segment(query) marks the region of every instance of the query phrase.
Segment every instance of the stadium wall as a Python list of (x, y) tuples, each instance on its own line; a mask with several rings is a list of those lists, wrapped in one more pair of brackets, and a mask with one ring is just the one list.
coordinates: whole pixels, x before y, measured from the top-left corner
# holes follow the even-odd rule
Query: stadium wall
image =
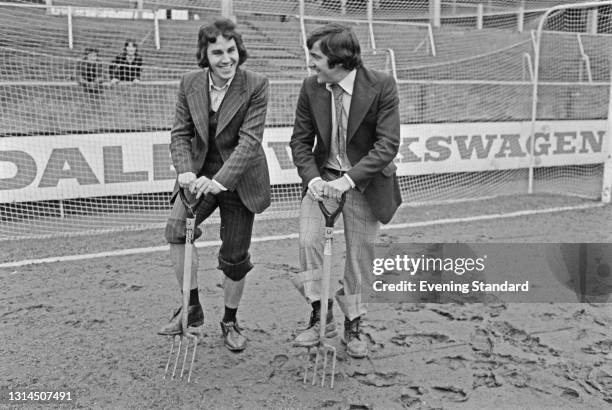
[[(7, 203), (140, 194), (171, 191), (175, 176), (168, 150), (169, 138), (168, 132), (151, 132), (21, 137), (3, 138), (0, 153), (0, 203)], [(446, 173), (495, 171), (527, 168), (530, 163), (529, 154), (531, 122), (487, 122), (403, 125), (401, 129), (402, 140), (397, 161), (399, 177)], [(608, 152), (607, 121), (547, 121), (538, 123), (535, 135), (535, 156), (537, 167), (546, 167), (597, 164), (604, 162)], [(296, 184), (300, 181), (292, 161), (289, 146), (291, 127), (265, 129), (263, 146), (269, 163), (272, 185)]]

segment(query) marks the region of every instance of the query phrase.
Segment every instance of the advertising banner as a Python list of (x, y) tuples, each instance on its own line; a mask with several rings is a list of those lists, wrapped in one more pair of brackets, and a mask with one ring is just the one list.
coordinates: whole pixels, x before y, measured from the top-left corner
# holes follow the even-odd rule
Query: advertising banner
[[(14, 137), (0, 138), (0, 203), (166, 192), (172, 189), (175, 174), (169, 151), (170, 131), (150, 132)], [(470, 172), (525, 168), (529, 166), (530, 138), (531, 124), (527, 122), (485, 123), (427, 124), (401, 125), (401, 143), (396, 161), (399, 175), (420, 175), (441, 173)], [(608, 142), (605, 121), (550, 121), (537, 123), (534, 150), (535, 166), (542, 167), (604, 163)], [(272, 185), (298, 183), (299, 178), (291, 157), (289, 142), (292, 131), (291, 127), (265, 128), (263, 146), (268, 160)]]

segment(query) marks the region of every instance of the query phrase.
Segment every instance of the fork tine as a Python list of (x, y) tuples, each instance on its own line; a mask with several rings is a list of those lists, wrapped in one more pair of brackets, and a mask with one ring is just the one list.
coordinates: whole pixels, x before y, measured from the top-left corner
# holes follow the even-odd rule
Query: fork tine
[[(185, 372), (187, 375), (187, 383), (189, 383), (193, 372), (199, 339), (198, 336), (190, 334), (183, 334), (174, 336), (167, 362), (165, 368), (164, 379), (167, 379), (171, 362), (174, 357), (174, 363), (172, 371), (171, 379), (179, 378), (184, 381)], [(182, 365), (180, 370), (180, 374), (178, 374), (178, 367), (179, 361), (182, 361)], [(190, 355), (191, 343), (191, 339), (193, 339), (193, 349)], [(188, 364), (187, 361), (188, 356), (192, 356)]]
[(331, 379), (330, 388), (332, 388), (333, 390), (334, 384), (335, 373), (336, 361), (337, 357), (336, 356), (336, 349), (334, 348), (332, 352), (332, 368)]
[(185, 343), (185, 347), (183, 357), (183, 361), (181, 370), (180, 374), (180, 378), (183, 379), (183, 376), (187, 359), (187, 357), (189, 350), (190, 343), (189, 339), (185, 336), (184, 335)]
[(170, 351), (167, 362), (165, 367), (164, 378), (165, 379), (166, 379), (173, 354), (174, 349), (175, 345), (176, 338), (173, 338)]
[(318, 366), (320, 354), (320, 350), (318, 348), (316, 353), (314, 367), (313, 372), (312, 383), (313, 387), (316, 383), (317, 368)]
[(323, 355), (323, 365), (321, 371), (321, 387), (324, 387), (326, 370), (327, 366), (327, 352), (325, 351)]
[(303, 383), (305, 383), (307, 382), (307, 378), (310, 361), (311, 355), (311, 347), (308, 347), (308, 349), (304, 366), (304, 372)]
[(189, 367), (189, 370), (187, 382), (190, 383), (191, 376), (194, 365), (195, 358), (196, 354), (196, 351), (198, 343), (198, 339), (196, 338), (194, 338), (194, 345), (192, 357)]
[(176, 357), (172, 374), (172, 379), (176, 378), (175, 377), (178, 364), (180, 357), (180, 351), (181, 353), (183, 339), (181, 335), (179, 338), (178, 334), (176, 337), (175, 335), (175, 340), (178, 336), (178, 346), (176, 354)]

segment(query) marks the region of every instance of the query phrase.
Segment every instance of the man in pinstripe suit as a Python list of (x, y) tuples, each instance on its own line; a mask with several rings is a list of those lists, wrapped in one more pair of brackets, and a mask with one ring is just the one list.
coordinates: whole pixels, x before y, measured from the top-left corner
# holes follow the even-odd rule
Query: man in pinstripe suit
[[(239, 66), (247, 59), (247, 52), (232, 20), (223, 19), (200, 28), (198, 36), (198, 65), (203, 69), (186, 74), (180, 82), (170, 148), (173, 163), (178, 176), (172, 197), (174, 204), (165, 231), (176, 276), (181, 290), (185, 247), (185, 207), (176, 197), (179, 189), (186, 188), (197, 197), (206, 196), (197, 211), (196, 226), (204, 220), (219, 206), (221, 219), (220, 236), (222, 243), (218, 256), (218, 268), (224, 272), (224, 292), (225, 314), (220, 324), (225, 346), (232, 351), (242, 351), (246, 345), (246, 339), (238, 326), (236, 315), (245, 284), (245, 276), (252, 268), (249, 252), (254, 215), (265, 210), (270, 205), (270, 183), (267, 163), (261, 143), (263, 135), (268, 97), (268, 80)], [(197, 280), (198, 256), (194, 249), (192, 267), (192, 286), (188, 316), (189, 327), (202, 326), (204, 319), (203, 311), (199, 301)], [(158, 333), (166, 335), (182, 333), (179, 307), (170, 321)], [(196, 228), (195, 237), (201, 236), (201, 230)]]
[(401, 198), (393, 160), (399, 150), (400, 138), (399, 101), (395, 81), (391, 76), (362, 67), (359, 42), (351, 28), (338, 24), (329, 24), (312, 31), (307, 40), (311, 69), (317, 74), (304, 80), (298, 101), (294, 128), (290, 144), (295, 165), (303, 182), (304, 194), (301, 205), (300, 220), (300, 273), (294, 277), (294, 285), (313, 307), (309, 327), (297, 335), (294, 343), (299, 346), (311, 346), (317, 343), (321, 324), (320, 303), (327, 303), (330, 308), (325, 324), (327, 337), (333, 337), (336, 333), (331, 300), (320, 301), (320, 277), (323, 258), (324, 220), (316, 201), (323, 201), (328, 209), (333, 209), (342, 194), (346, 192), (346, 201), (342, 211), (346, 244), (346, 261), (341, 288), (335, 296), (345, 317), (343, 338), (348, 356), (362, 358), (368, 356), (368, 347), (360, 329), (361, 319), (367, 310), (361, 299), (362, 276), (372, 274), (374, 246), (381, 224), (389, 222), (401, 202)]

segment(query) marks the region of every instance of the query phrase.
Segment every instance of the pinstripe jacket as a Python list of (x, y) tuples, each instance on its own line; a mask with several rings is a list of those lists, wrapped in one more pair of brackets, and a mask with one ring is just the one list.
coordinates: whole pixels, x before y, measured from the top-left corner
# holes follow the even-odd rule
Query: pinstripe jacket
[[(220, 107), (216, 133), (214, 137), (225, 164), (213, 178), (229, 190), (235, 190), (247, 208), (254, 213), (261, 213), (270, 205), (270, 181), (268, 167), (262, 143), (268, 98), (268, 80), (260, 75), (238, 68)], [(181, 80), (178, 93), (174, 123), (171, 132), (170, 152), (177, 174), (191, 171), (199, 176), (207, 154), (209, 145), (209, 126), (208, 69), (186, 73)], [(174, 200), (179, 189), (176, 182), (171, 200)]]

